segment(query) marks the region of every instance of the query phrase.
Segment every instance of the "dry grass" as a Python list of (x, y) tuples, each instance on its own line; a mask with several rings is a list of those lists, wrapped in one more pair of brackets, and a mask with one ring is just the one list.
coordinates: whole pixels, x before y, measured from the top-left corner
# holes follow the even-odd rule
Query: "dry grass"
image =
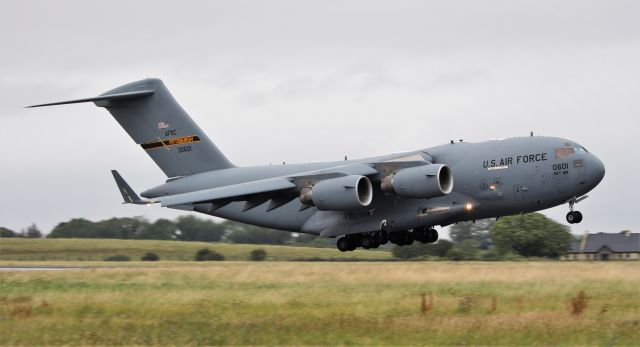
[[(115, 344), (188, 345), (232, 344), (237, 345), (620, 345), (635, 345), (640, 338), (640, 268), (637, 263), (570, 263), (548, 262), (514, 263), (456, 263), (434, 262), (399, 263), (275, 263), (228, 262), (201, 265), (142, 268), (76, 270), (60, 272), (0, 272), (0, 345), (111, 345)], [(589, 301), (579, 314), (572, 314), (572, 299), (580, 298), (581, 290)]]

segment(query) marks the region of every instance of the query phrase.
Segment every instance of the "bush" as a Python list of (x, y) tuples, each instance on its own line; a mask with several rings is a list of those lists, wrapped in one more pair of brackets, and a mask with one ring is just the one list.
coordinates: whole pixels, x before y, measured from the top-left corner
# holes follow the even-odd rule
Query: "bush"
[(157, 261), (160, 259), (158, 255), (156, 253), (150, 252), (146, 252), (141, 258), (142, 261)]
[(123, 255), (112, 255), (105, 258), (104, 257), (104, 261), (129, 261), (131, 260), (129, 256)]
[(452, 248), (447, 252), (447, 258), (454, 261), (458, 261), (465, 260), (465, 255), (463, 251), (458, 247), (457, 246)]
[(256, 261), (262, 261), (266, 259), (267, 252), (263, 249), (254, 249), (251, 253), (250, 258), (251, 260)]
[(482, 254), (481, 258), (482, 260), (491, 261), (498, 261), (502, 260), (502, 255), (497, 252), (494, 250), (490, 250)]
[(207, 249), (209, 248), (205, 248), (197, 251), (195, 257), (194, 256), (195, 261), (221, 261), (225, 259), (225, 257), (221, 254), (214, 251)]

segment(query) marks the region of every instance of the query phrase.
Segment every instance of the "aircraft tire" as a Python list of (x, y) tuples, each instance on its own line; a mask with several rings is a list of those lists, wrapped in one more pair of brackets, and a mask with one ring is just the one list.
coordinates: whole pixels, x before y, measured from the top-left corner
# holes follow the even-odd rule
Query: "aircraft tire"
[(410, 245), (414, 243), (414, 237), (412, 232), (406, 231), (404, 232), (405, 236), (404, 237), (406, 241), (405, 244), (406, 245)]
[(337, 242), (337, 247), (341, 252), (345, 252), (349, 250), (350, 250), (351, 242), (345, 237), (341, 237)]
[(574, 211), (574, 213), (576, 217), (576, 219), (574, 223), (576, 223), (576, 224), (581, 222), (583, 218), (582, 213), (579, 211)]
[(362, 247), (365, 249), (375, 248), (374, 245), (375, 245), (375, 241), (374, 238), (368, 235), (364, 235), (362, 238)]
[(424, 227), (420, 227), (422, 228), (417, 228), (413, 230), (413, 236), (415, 240), (424, 243), (428, 243), (430, 238), (429, 229), (428, 229)]
[(568, 212), (566, 216), (566, 220), (569, 224), (573, 224), (576, 223), (577, 217), (575, 213), (573, 212)]
[(349, 244), (348, 251), (354, 251), (357, 247), (356, 243), (351, 240), (350, 240)]
[(439, 239), (439, 235), (436, 229), (430, 228), (429, 231), (429, 243), (434, 243)]
[(394, 244), (398, 245), (400, 243), (398, 243), (399, 241), (398, 232), (391, 232), (389, 233), (388, 234), (388, 241)]
[(389, 235), (386, 231), (382, 230), (380, 231), (378, 231), (375, 235), (380, 244), (381, 245), (386, 244), (388, 241), (389, 243)]

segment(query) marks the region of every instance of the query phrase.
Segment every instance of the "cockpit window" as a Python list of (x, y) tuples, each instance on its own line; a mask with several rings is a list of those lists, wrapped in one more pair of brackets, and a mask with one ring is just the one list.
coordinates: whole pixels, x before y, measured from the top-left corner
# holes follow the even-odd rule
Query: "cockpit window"
[(587, 149), (585, 147), (581, 146), (577, 146), (576, 149), (577, 152), (584, 152), (589, 153)]
[(575, 151), (574, 147), (563, 147), (561, 148), (557, 148), (555, 151), (555, 158), (558, 159), (571, 156), (575, 153)]

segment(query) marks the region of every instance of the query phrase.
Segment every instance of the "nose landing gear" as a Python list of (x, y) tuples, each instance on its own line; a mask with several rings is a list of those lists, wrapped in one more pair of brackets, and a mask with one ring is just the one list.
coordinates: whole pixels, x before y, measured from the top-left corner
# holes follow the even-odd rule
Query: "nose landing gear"
[(567, 213), (566, 218), (567, 222), (570, 224), (576, 224), (581, 222), (583, 217), (581, 212), (577, 211), (574, 211), (574, 204), (587, 198), (588, 196), (587, 195), (577, 198), (575, 198), (569, 201), (570, 212)]

